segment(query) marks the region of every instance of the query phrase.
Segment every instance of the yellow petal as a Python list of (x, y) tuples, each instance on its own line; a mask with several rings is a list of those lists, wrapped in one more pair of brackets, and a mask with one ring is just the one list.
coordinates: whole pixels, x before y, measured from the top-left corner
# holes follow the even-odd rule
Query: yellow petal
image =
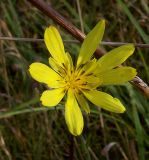
[[(80, 70), (81, 71), (80, 74), (83, 72), (85, 72), (82, 74), (86, 75), (94, 73), (95, 68), (96, 70), (97, 65), (97, 61), (94, 57), (94, 59), (87, 62)], [(81, 66), (80, 65), (80, 67), (81, 67)]]
[(100, 86), (101, 82), (101, 79), (99, 77), (92, 75), (88, 76), (86, 76), (86, 82), (90, 84), (90, 83), (95, 84), (99, 84)]
[(31, 75), (36, 81), (48, 84), (54, 83), (52, 82), (59, 80), (61, 78), (56, 72), (46, 65), (41, 63), (35, 62), (36, 63), (32, 63), (29, 67), (29, 71)]
[(49, 63), (52, 69), (56, 71), (56, 72), (60, 72), (59, 71), (61, 67), (58, 63), (54, 58), (50, 57), (49, 59)]
[(100, 74), (98, 76), (100, 80), (101, 78), (101, 81), (102, 85), (106, 85), (113, 84), (113, 85), (122, 84), (131, 80), (135, 77), (137, 73), (135, 69), (131, 67), (123, 67), (119, 68), (113, 69), (109, 71), (104, 72), (106, 73)]
[(83, 95), (81, 94), (76, 94), (76, 97), (80, 106), (83, 108), (86, 113), (90, 113), (90, 109), (87, 101)]
[(81, 134), (83, 129), (84, 123), (82, 114), (77, 102), (74, 94), (72, 90), (68, 90), (68, 94), (66, 103), (65, 108), (65, 117), (66, 123), (70, 132), (74, 135), (77, 136)]
[(85, 80), (84, 84), (86, 85), (82, 85), (81, 88), (84, 89), (88, 89), (92, 90), (97, 88), (97, 87), (101, 85), (101, 83), (102, 83), (100, 78), (93, 76), (95, 75), (89, 75), (91, 76), (87, 76), (86, 75)]
[(97, 48), (101, 41), (104, 33), (105, 27), (105, 20), (101, 20), (101, 21), (97, 23), (97, 25), (90, 31), (92, 32), (89, 32), (84, 41), (81, 47), (80, 52), (78, 57), (77, 66), (80, 66), (78, 65), (83, 64), (87, 62), (91, 57)]
[(73, 63), (72, 58), (68, 52), (66, 52), (66, 60), (65, 65), (67, 66), (68, 70), (73, 71)]
[(64, 76), (65, 72), (63, 66), (58, 63), (54, 58), (50, 57), (49, 59), (49, 63), (52, 69), (62, 76), (63, 74)]
[(65, 94), (64, 88), (59, 88), (57, 89), (47, 90), (43, 92), (41, 98), (40, 99), (42, 103), (42, 105), (50, 107), (55, 106), (61, 101)]
[(46, 28), (44, 35), (44, 40), (47, 47), (50, 53), (55, 60), (60, 63), (64, 63), (65, 59), (65, 55), (64, 46), (60, 35), (58, 31), (54, 26), (50, 26), (49, 28)]
[(132, 55), (135, 49), (133, 44), (126, 44), (128, 45), (124, 45), (116, 48), (112, 50), (103, 56), (97, 61), (98, 65), (97, 70), (94, 72), (98, 73), (105, 72), (103, 71), (109, 70), (116, 67), (125, 61), (128, 57)]
[(87, 98), (94, 104), (106, 110), (117, 113), (123, 113), (125, 110), (125, 108), (120, 101), (116, 98), (114, 98), (110, 95), (106, 93), (100, 91), (94, 90), (90, 91), (83, 91), (83, 93), (86, 97)]

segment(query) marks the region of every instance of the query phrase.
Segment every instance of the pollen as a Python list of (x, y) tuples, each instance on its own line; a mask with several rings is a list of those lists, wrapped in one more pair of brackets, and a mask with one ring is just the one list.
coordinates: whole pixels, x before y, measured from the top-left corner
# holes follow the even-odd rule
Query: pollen
[(85, 80), (85, 77), (84, 80), (82, 75), (78, 76), (77, 77), (78, 71), (70, 72), (69, 74), (68, 70), (64, 76), (66, 86), (66, 90), (70, 89), (70, 88), (77, 91), (81, 88), (83, 87), (80, 87), (84, 84)]
[(65, 87), (65, 89), (66, 91), (70, 89), (72, 89), (77, 93), (78, 93), (83, 90), (89, 90), (94, 89), (98, 86), (100, 82), (99, 78), (95, 78), (97, 77), (92, 73), (86, 74), (87, 72), (81, 67), (70, 71), (65, 65), (64, 71), (65, 70), (64, 74), (62, 74), (62, 79), (64, 80), (62, 80)]

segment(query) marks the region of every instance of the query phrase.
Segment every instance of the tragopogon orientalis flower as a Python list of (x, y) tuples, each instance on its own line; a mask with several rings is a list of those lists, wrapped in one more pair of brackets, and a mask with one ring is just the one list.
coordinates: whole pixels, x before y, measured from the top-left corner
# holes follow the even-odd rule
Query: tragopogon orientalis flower
[(112, 84), (115, 85), (124, 83), (132, 79), (136, 76), (136, 70), (131, 67), (117, 67), (127, 59), (134, 52), (134, 48), (133, 44), (124, 45), (114, 49), (109, 52), (103, 56), (99, 60), (92, 58), (93, 54), (100, 43), (102, 39), (104, 33), (105, 27), (105, 21), (101, 20), (92, 30), (86, 37), (81, 47), (76, 64), (73, 64), (72, 58), (68, 52), (65, 52), (63, 43), (60, 35), (57, 29), (53, 26), (51, 26), (45, 30), (44, 39), (46, 45), (51, 55), (49, 59), (49, 63), (51, 68), (44, 64), (37, 62), (30, 64), (29, 71), (31, 75), (36, 81), (44, 83), (50, 88), (42, 93), (40, 100), (44, 106), (51, 107), (56, 106), (63, 98), (66, 93), (67, 99), (65, 105), (65, 119), (69, 130), (72, 134), (76, 136), (81, 134), (83, 129), (84, 124), (83, 117), (81, 112), (80, 107), (89, 114), (90, 110), (87, 99), (94, 104), (106, 110), (117, 113), (123, 113), (125, 110), (125, 108), (121, 102), (117, 99), (106, 93), (97, 90), (97, 87), (104, 85), (108, 85)]

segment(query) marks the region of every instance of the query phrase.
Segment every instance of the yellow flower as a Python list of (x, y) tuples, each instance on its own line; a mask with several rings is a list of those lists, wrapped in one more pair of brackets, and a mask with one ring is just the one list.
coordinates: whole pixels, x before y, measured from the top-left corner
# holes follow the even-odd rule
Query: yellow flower
[(44, 40), (47, 47), (51, 55), (49, 59), (49, 63), (51, 68), (44, 64), (37, 62), (31, 64), (29, 68), (29, 72), (34, 79), (39, 82), (45, 83), (50, 89), (43, 92), (40, 100), (44, 106), (52, 107), (57, 105), (61, 101), (65, 94), (67, 95), (67, 98), (65, 106), (65, 119), (69, 130), (72, 134), (76, 136), (81, 134), (83, 129), (84, 123), (82, 114), (79, 105), (89, 114), (90, 110), (87, 99), (94, 104), (106, 110), (117, 113), (123, 113), (125, 110), (125, 108), (119, 100), (106, 93), (97, 90), (97, 87), (102, 86), (100, 85), (120, 84), (124, 83), (132, 79), (136, 76), (136, 70), (131, 67), (125, 67), (115, 68), (119, 65), (125, 61), (134, 51), (134, 46), (131, 44), (122, 46), (114, 49), (99, 59), (92, 58), (93, 54), (100, 43), (102, 39), (104, 33), (105, 27), (105, 21), (101, 20), (86, 37), (81, 47), (79, 55), (76, 64), (74, 64), (69, 53), (65, 52), (63, 43), (60, 35), (57, 29), (53, 26), (51, 26), (45, 30), (44, 36)]

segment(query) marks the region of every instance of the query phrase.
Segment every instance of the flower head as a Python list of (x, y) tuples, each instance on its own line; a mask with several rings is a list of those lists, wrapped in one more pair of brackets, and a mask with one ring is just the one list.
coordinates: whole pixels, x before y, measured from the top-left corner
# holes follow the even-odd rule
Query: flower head
[(117, 113), (123, 113), (125, 110), (125, 108), (121, 102), (117, 99), (106, 93), (97, 90), (97, 87), (104, 85), (108, 85), (112, 84), (115, 85), (124, 83), (132, 79), (136, 76), (136, 70), (131, 67), (123, 67), (117, 68), (117, 66), (124, 62), (134, 51), (134, 47), (132, 44), (124, 45), (112, 50), (99, 59), (92, 58), (93, 54), (100, 43), (102, 39), (104, 33), (105, 27), (105, 21), (101, 20), (86, 37), (81, 47), (79, 55), (76, 64), (73, 64), (72, 58), (68, 52), (65, 52), (63, 43), (60, 35), (57, 29), (53, 26), (51, 26), (45, 30), (44, 39), (46, 45), (51, 55), (49, 59), (49, 63), (51, 68), (44, 64), (37, 62), (31, 64), (29, 68), (29, 72), (34, 79), (39, 82), (45, 83), (50, 89), (43, 92), (40, 99), (43, 105), (48, 107), (52, 107), (57, 105), (63, 98), (66, 93), (67, 99), (65, 105), (65, 119), (69, 130), (72, 134), (76, 136), (81, 134), (83, 129), (84, 124), (83, 117), (81, 112), (80, 107), (89, 114), (90, 110), (87, 99), (94, 104), (106, 110)]

